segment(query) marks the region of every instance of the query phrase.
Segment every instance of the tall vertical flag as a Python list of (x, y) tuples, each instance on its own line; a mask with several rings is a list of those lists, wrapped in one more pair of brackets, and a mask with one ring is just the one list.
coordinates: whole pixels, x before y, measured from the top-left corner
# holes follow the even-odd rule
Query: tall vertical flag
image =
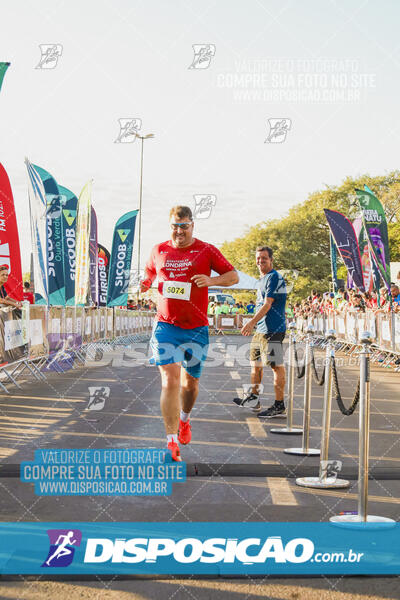
[(365, 228), (369, 243), (372, 256), (379, 270), (380, 274), (390, 292), (390, 253), (387, 223), (385, 213), (382, 205), (378, 199), (366, 185), (364, 190), (360, 190), (356, 189), (357, 198), (361, 209), (363, 224)]
[(59, 191), (63, 200), (62, 205), (62, 227), (64, 243), (64, 268), (65, 290), (65, 305), (70, 306), (75, 304), (75, 286), (76, 264), (76, 234), (77, 210), (78, 198), (68, 189), (59, 185)]
[(2, 85), (5, 74), (10, 64), (9, 62), (0, 62), (0, 91), (2, 86)]
[(331, 233), (330, 234), (330, 251), (331, 269), (332, 281), (335, 293), (338, 289), (337, 266), (337, 251), (334, 239)]
[(91, 207), (90, 229), (89, 248), (89, 285), (90, 297), (93, 304), (97, 304), (98, 298), (98, 275), (97, 268), (98, 252), (97, 229), (97, 218), (96, 213), (93, 207)]
[(367, 292), (371, 292), (377, 289), (375, 280), (377, 276), (377, 284), (379, 284), (380, 275), (371, 256), (368, 238), (365, 228), (362, 221), (362, 216), (360, 214), (353, 222), (354, 229), (357, 236), (360, 252), (365, 289)]
[(110, 260), (110, 254), (108, 250), (102, 245), (98, 244), (98, 307), (105, 307), (107, 304), (107, 294), (108, 280)]
[(133, 246), (134, 234), (136, 218), (139, 210), (135, 210), (127, 213), (118, 219), (114, 231), (107, 295), (107, 307), (118, 306), (122, 306), (127, 304)]
[(6, 171), (0, 162), (0, 264), (7, 264), (9, 268), (9, 277), (5, 286), (8, 296), (22, 302), (23, 296), (22, 275), (20, 250), (18, 230), (13, 197), (10, 182)]
[(64, 254), (64, 238), (62, 228), (62, 200), (57, 183), (52, 175), (44, 169), (36, 165), (33, 166), (42, 180), (44, 189), (46, 194), (46, 212), (47, 234), (47, 266), (48, 288), (48, 304), (52, 306), (65, 306), (65, 300)]
[(337, 248), (354, 283), (363, 293), (365, 291), (364, 286), (363, 276), (360, 253), (357, 238), (352, 223), (343, 214), (333, 210), (327, 209), (323, 209), (328, 222), (331, 233), (335, 241)]
[(76, 268), (75, 291), (75, 305), (86, 305), (87, 293), (89, 282), (89, 243), (90, 231), (91, 209), (91, 201), (92, 181), (89, 181), (83, 188), (79, 197), (78, 204), (76, 251)]
[(47, 264), (46, 213), (47, 208), (46, 203), (46, 195), (42, 180), (32, 164), (26, 157), (25, 162), (28, 173), (28, 188), (30, 209), (31, 237), (33, 260), (33, 267), (35, 286), (35, 302), (38, 304), (48, 304)]

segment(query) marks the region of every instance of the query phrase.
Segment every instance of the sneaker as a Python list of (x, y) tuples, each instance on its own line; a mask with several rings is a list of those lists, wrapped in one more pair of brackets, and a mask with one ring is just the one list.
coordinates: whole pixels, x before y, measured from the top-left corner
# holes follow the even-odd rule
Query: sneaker
[(284, 404), (276, 404), (276, 403), (264, 411), (260, 412), (257, 416), (263, 418), (285, 417), (286, 417), (286, 410)]
[(173, 441), (172, 441), (168, 443), (167, 447), (171, 452), (173, 461), (181, 462), (182, 460), (180, 453), (180, 450), (178, 444)]
[(179, 443), (183, 445), (187, 445), (191, 440), (191, 427), (190, 422), (189, 420), (185, 422), (184, 423), (181, 419), (179, 420), (178, 439)]
[(261, 406), (258, 395), (252, 393), (242, 399), (242, 398), (237, 397), (232, 400), (235, 404), (243, 408), (247, 408), (252, 410), (254, 412), (258, 412), (261, 410)]

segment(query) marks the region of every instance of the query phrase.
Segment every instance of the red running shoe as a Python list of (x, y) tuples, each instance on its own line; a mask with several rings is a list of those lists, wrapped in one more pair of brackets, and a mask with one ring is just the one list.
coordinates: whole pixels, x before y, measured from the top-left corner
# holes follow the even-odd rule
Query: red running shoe
[(191, 440), (191, 427), (190, 422), (189, 420), (185, 422), (184, 422), (180, 419), (179, 423), (178, 436), (178, 441), (183, 445), (187, 445)]
[(171, 452), (172, 456), (172, 460), (178, 462), (182, 461), (181, 455), (180, 454), (180, 450), (178, 444), (173, 441), (172, 441), (168, 443), (167, 447)]

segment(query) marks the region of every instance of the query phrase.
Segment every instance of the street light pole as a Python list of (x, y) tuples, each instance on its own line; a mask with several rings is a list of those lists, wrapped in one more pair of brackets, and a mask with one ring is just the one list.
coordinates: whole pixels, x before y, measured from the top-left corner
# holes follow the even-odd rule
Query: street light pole
[(139, 217), (138, 240), (138, 251), (137, 274), (137, 280), (139, 286), (140, 268), (140, 262), (141, 240), (141, 235), (142, 213), (142, 194), (143, 172), (143, 161), (144, 143), (144, 139), (145, 138), (141, 137), (141, 152), (140, 175), (140, 179), (139, 202)]
[(144, 136), (141, 136), (136, 133), (136, 137), (141, 140), (141, 150), (140, 173), (140, 178), (139, 201), (139, 216), (138, 239), (138, 251), (137, 272), (138, 294), (139, 299), (140, 285), (139, 281), (140, 275), (140, 262), (141, 240), (141, 236), (142, 214), (142, 197), (143, 175), (143, 167), (144, 145), (144, 139), (154, 138), (154, 134), (148, 134)]

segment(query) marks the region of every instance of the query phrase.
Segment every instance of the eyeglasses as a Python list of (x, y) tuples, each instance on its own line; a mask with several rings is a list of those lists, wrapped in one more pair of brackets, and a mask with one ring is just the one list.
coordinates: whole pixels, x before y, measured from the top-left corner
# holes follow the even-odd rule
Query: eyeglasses
[(175, 231), (179, 228), (183, 230), (187, 230), (192, 224), (192, 222), (189, 223), (185, 222), (183, 223), (171, 223), (171, 228)]

